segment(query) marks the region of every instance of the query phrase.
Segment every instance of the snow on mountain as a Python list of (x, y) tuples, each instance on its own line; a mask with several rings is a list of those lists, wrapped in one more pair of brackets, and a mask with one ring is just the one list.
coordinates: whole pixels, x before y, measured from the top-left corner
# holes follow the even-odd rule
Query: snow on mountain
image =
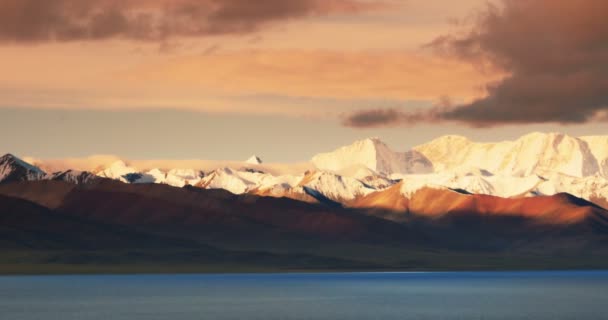
[(239, 175), (247, 180), (255, 182), (259, 188), (263, 189), (272, 188), (278, 185), (289, 186), (294, 186), (298, 184), (302, 179), (304, 175), (282, 175), (276, 176), (269, 174), (261, 172), (249, 171), (240, 171)]
[(404, 175), (399, 177), (402, 185), (401, 191), (404, 196), (409, 197), (417, 191), (423, 188), (462, 190), (470, 193), (485, 194), (493, 194), (497, 191), (494, 185), (483, 176), (479, 175), (460, 175), (452, 173), (440, 173), (421, 175)]
[(425, 187), (437, 189), (445, 188), (455, 190), (460, 190), (476, 194), (481, 194), (498, 196), (507, 198), (525, 196), (532, 193), (543, 180), (537, 176), (516, 177), (508, 176), (489, 176), (481, 174), (459, 174), (451, 172), (441, 172), (439, 173), (420, 175), (393, 175), (393, 179), (398, 179), (402, 181), (402, 193), (407, 197), (413, 194), (417, 191)]
[(601, 175), (608, 178), (608, 136), (585, 136), (579, 138), (586, 142), (591, 152), (595, 157), (598, 162), (599, 168), (600, 166)]
[[(361, 140), (333, 152), (316, 155), (312, 161), (319, 170), (282, 173), (268, 173), (258, 157), (254, 156), (242, 168), (243, 162), (236, 162), (229, 164), (236, 167), (220, 167), (206, 174), (201, 169), (147, 169), (141, 171), (120, 160), (96, 171), (96, 176), (119, 180), (128, 183), (162, 183), (177, 187), (188, 185), (211, 189), (224, 189), (236, 194), (251, 193), (265, 196), (288, 197), (308, 201), (318, 201), (324, 199), (345, 204), (376, 191), (388, 189), (408, 197), (423, 188), (455, 190), (476, 194), (492, 195), (507, 198), (549, 195), (565, 192), (590, 201), (598, 201), (604, 205), (608, 205), (608, 137), (586, 137), (576, 138), (561, 134), (532, 133), (513, 141), (493, 143), (475, 143), (462, 136), (445, 136), (415, 148), (409, 152), (395, 152), (376, 138)], [(86, 183), (95, 177), (90, 173), (69, 170), (47, 175), (39, 168), (9, 154), (0, 159), (0, 182), (44, 179), (61, 180), (76, 183)]]
[(39, 168), (30, 164), (11, 154), (6, 154), (0, 158), (0, 183), (5, 182), (27, 181), (34, 180), (38, 180), (43, 178), (47, 174)]
[(218, 169), (212, 172), (198, 182), (195, 186), (207, 189), (223, 189), (236, 194), (242, 194), (256, 187), (256, 183), (247, 179), (239, 174), (239, 172), (229, 168), (221, 168), (223, 169)]
[(302, 192), (294, 191), (299, 182), (303, 179), (304, 175), (283, 175), (275, 176), (270, 174), (260, 173), (253, 173), (249, 172), (240, 174), (245, 176), (251, 181), (255, 181), (256, 185), (255, 187), (251, 188), (249, 192), (262, 196), (281, 197), (292, 197), (297, 194), (296, 198), (301, 199)]
[(258, 165), (263, 163), (263, 161), (258, 156), (254, 155), (249, 158), (249, 159), (245, 161), (247, 164), (251, 164)]
[(66, 171), (62, 171), (51, 174), (44, 177), (45, 180), (63, 181), (75, 184), (87, 184), (93, 182), (100, 178), (94, 174), (89, 172), (72, 170), (68, 170)]
[(98, 176), (111, 179), (118, 180), (125, 182), (134, 182), (133, 177), (138, 174), (141, 175), (137, 169), (133, 167), (128, 166), (124, 161), (118, 160), (110, 165), (110, 166), (96, 173)]
[(540, 174), (547, 172), (555, 172), (578, 177), (585, 177), (599, 173), (599, 167), (597, 161), (589, 149), (588, 144), (579, 139), (562, 134), (550, 133), (551, 134), (534, 133), (522, 137), (515, 142), (514, 148), (510, 153), (510, 157), (503, 168), (509, 173), (525, 172), (527, 175), (535, 173)]
[(376, 172), (363, 165), (358, 164), (351, 167), (340, 170), (336, 173), (340, 175), (357, 179), (367, 185), (377, 190), (386, 188), (391, 186), (399, 182), (384, 175), (376, 173)]
[(319, 154), (312, 158), (312, 163), (320, 170), (332, 171), (336, 172), (342, 170), (358, 165), (363, 165), (372, 170), (381, 174), (389, 175), (393, 173), (424, 173), (433, 171), (432, 164), (421, 154), (414, 150), (402, 153), (393, 151), (384, 143), (376, 138), (371, 138), (357, 141), (351, 145), (340, 148), (332, 152)]
[(315, 172), (308, 172), (298, 184), (297, 187), (301, 187), (295, 192), (305, 192), (309, 194), (312, 192), (318, 193), (324, 197), (337, 202), (349, 201), (361, 196), (366, 195), (372, 192), (376, 191), (376, 189), (369, 187), (359, 180), (354, 178), (342, 176), (337, 174), (323, 171), (319, 171)]
[(166, 177), (165, 183), (174, 186), (178, 187), (182, 187), (186, 185), (195, 185), (201, 181), (204, 176), (203, 172), (199, 170), (189, 169), (172, 169), (167, 172)]
[(536, 175), (532, 175), (521, 177), (511, 176), (492, 176), (485, 179), (493, 186), (494, 192), (486, 194), (507, 198), (531, 196), (535, 195), (537, 186), (544, 181), (542, 178)]
[(578, 197), (592, 201), (593, 199), (598, 198), (608, 200), (608, 179), (598, 176), (592, 176), (580, 178), (559, 174), (555, 174), (543, 178), (543, 182), (539, 183), (535, 190), (537, 194), (544, 195), (551, 195), (564, 192), (569, 193)]
[(262, 195), (278, 197), (286, 196), (302, 179), (304, 175), (282, 175), (276, 176), (264, 172), (244, 168), (237, 170), (229, 168), (221, 168), (213, 171), (203, 178), (195, 186), (208, 189), (224, 189), (235, 194), (241, 194), (249, 192)]
[(165, 184), (170, 185), (176, 187), (183, 187), (187, 185), (195, 185), (201, 181), (204, 176), (203, 172), (199, 170), (189, 169), (172, 169), (166, 172), (160, 169), (156, 168), (145, 172), (141, 180), (136, 181), (136, 183), (154, 183)]
[(400, 179), (402, 184), (402, 192), (404, 196), (408, 197), (423, 188), (463, 190), (469, 193), (491, 195), (508, 198), (526, 197), (540, 195), (554, 195), (560, 193), (568, 193), (578, 197), (592, 201), (599, 198), (603, 201), (608, 201), (608, 179), (596, 175), (582, 178), (555, 173), (549, 176), (538, 176), (534, 175), (521, 177), (513, 176), (493, 176), (469, 175), (459, 175), (446, 172), (423, 175), (410, 175), (392, 176)]
[(409, 198), (419, 190), (425, 188), (442, 189), (449, 189), (449, 187), (443, 186), (437, 178), (444, 179), (446, 177), (439, 177), (430, 173), (429, 175), (409, 175), (403, 176), (400, 182), (400, 193), (407, 198)]
[(453, 170), (458, 167), (463, 166), (477, 167), (495, 174), (514, 176), (525, 176), (550, 172), (556, 172), (577, 177), (584, 177), (601, 173), (598, 161), (589, 147), (588, 143), (581, 139), (557, 133), (533, 133), (524, 136), (515, 141), (507, 141), (496, 143), (476, 143), (459, 136), (444, 136), (413, 149), (422, 154), (432, 162), (437, 172)]
[[(162, 171), (161, 169), (155, 168), (154, 169), (147, 171), (146, 174), (153, 179), (154, 183), (165, 184), (169, 184), (167, 181), (167, 173)], [(179, 188), (179, 185), (175, 185), (178, 186)]]

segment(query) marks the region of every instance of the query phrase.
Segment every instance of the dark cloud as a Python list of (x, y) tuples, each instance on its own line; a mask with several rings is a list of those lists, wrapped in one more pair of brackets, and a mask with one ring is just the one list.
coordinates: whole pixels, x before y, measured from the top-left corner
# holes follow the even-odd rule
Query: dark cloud
[(373, 110), (365, 110), (358, 112), (353, 113), (346, 118), (343, 123), (345, 126), (356, 127), (368, 127), (385, 126), (396, 125), (400, 124), (400, 116), (402, 113), (395, 109), (375, 109)]
[(395, 108), (381, 109), (363, 110), (355, 112), (344, 117), (342, 124), (349, 127), (360, 128), (391, 127), (402, 126), (412, 126), (421, 123), (425, 123), (438, 122), (442, 120), (441, 116), (448, 107), (443, 102), (427, 110), (410, 112)]
[[(442, 36), (431, 43), (430, 47), (443, 54), (467, 60), (484, 67), (489, 66), (500, 68), (510, 74), (503, 81), (486, 85), (488, 96), (466, 104), (442, 110), (433, 109), (425, 114), (393, 113), (374, 110), (368, 115), (383, 114), (385, 119), (378, 117), (373, 126), (379, 126), (383, 120), (386, 125), (411, 124), (408, 116), (415, 116), (423, 122), (427, 119), (463, 122), (473, 126), (489, 126), (505, 124), (550, 122), (563, 124), (584, 123), (590, 121), (606, 121), (608, 109), (608, 0), (503, 0), (497, 5), (490, 4), (476, 15), (472, 25), (452, 34)], [(366, 112), (353, 114), (350, 119), (364, 119)], [(346, 124), (366, 123), (364, 121), (345, 121)]]
[(213, 34), (246, 33), (255, 31), (267, 24), (278, 21), (309, 16), (337, 13), (354, 13), (378, 7), (358, 0), (192, 0), (0, 0), (0, 42), (32, 42), (55, 41), (94, 40), (119, 37), (128, 39), (157, 41), (180, 36), (201, 36)]

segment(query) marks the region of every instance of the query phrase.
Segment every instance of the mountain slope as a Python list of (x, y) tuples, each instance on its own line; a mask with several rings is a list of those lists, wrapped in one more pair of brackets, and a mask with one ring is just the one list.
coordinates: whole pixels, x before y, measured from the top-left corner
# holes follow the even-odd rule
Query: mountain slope
[(295, 236), (305, 236), (356, 239), (371, 239), (393, 237), (400, 238), (401, 227), (389, 222), (336, 208), (330, 208), (288, 199), (259, 197), (251, 195), (235, 195), (223, 190), (205, 190), (193, 187), (179, 188), (156, 184), (130, 184), (103, 180), (98, 183), (78, 186), (58, 181), (46, 181), (22, 183), (0, 186), (0, 193), (32, 201), (66, 213), (92, 220), (121, 225), (135, 226), (152, 230), (172, 230), (178, 234), (208, 235), (213, 234), (223, 237), (239, 237), (272, 236), (280, 238), (280, 233)]
[[(4, 257), (0, 262), (0, 273), (33, 274), (63, 273), (150, 272), (156, 273), (163, 272), (224, 272), (234, 270), (247, 270), (251, 271), (335, 268), (373, 268), (379, 266), (374, 263), (301, 253), (280, 253), (246, 250), (228, 250), (212, 247), (184, 234), (171, 234), (170, 229), (159, 232), (151, 232), (143, 228), (124, 224), (120, 225), (108, 223), (50, 209), (25, 200), (0, 195), (0, 249)], [(50, 184), (61, 184), (55, 181)]]
[[(333, 202), (349, 201), (369, 192), (354, 186), (361, 184), (375, 192), (391, 186), (400, 180), (407, 181), (413, 191), (426, 186), (440, 186), (452, 189), (460, 189), (472, 193), (511, 198), (550, 195), (564, 192), (605, 205), (608, 201), (608, 178), (603, 175), (608, 161), (608, 146), (606, 137), (588, 137), (576, 138), (561, 134), (532, 133), (516, 140), (496, 143), (475, 143), (462, 136), (445, 136), (406, 152), (395, 152), (377, 138), (365, 139), (331, 152), (315, 156), (312, 161), (326, 179), (333, 173), (335, 177), (322, 183), (301, 183), (305, 174), (274, 175), (263, 171), (264, 167), (255, 163), (253, 168), (244, 166), (217, 168), (207, 173), (197, 169), (153, 169), (140, 172), (121, 161), (99, 171), (99, 175), (131, 183), (161, 183), (179, 187), (193, 185), (206, 189), (224, 189), (236, 194), (250, 193), (265, 196), (284, 197), (313, 202), (317, 201), (316, 195)], [(258, 163), (259, 158), (252, 157), (250, 161)]]
[(608, 177), (608, 136), (585, 136), (579, 138), (584, 141), (588, 144), (590, 150), (595, 157), (598, 162), (600, 169), (601, 173), (604, 177)]
[(146, 234), (119, 226), (90, 221), (81, 217), (76, 217), (59, 212), (22, 199), (0, 195), (0, 228), (2, 236), (0, 238), (0, 247), (4, 249), (29, 249), (46, 250), (50, 249), (73, 250), (86, 250), (138, 248), (194, 247), (186, 242)]
[(578, 177), (584, 177), (603, 173), (594, 154), (600, 154), (600, 151), (592, 151), (587, 142), (581, 139), (558, 133), (533, 133), (524, 136), (514, 141), (507, 141), (496, 143), (475, 143), (463, 137), (455, 136), (444, 136), (423, 145), (413, 148), (430, 160), (438, 171), (453, 171), (460, 167), (475, 167), (486, 170), (494, 174), (500, 174), (512, 176), (526, 176), (536, 174), (541, 175), (552, 172)]
[(107, 168), (103, 168), (96, 173), (100, 177), (118, 180), (124, 182), (135, 182), (140, 179), (139, 173), (138, 169), (128, 166), (124, 161), (120, 160), (113, 163), (109, 166)]
[(425, 235), (431, 239), (435, 246), (452, 250), (477, 250), (495, 252), (524, 252), (528, 254), (562, 254), (568, 252), (578, 252), (584, 255), (590, 255), (594, 252), (603, 252), (608, 239), (608, 212), (594, 204), (567, 194), (560, 194), (551, 196), (510, 199), (464, 193), (458, 190), (426, 188), (420, 189), (406, 198), (403, 193), (401, 184), (388, 189), (371, 194), (352, 203), (351, 206), (365, 211), (371, 215), (413, 226), (418, 230), (424, 230)]
[(422, 155), (416, 151), (410, 151), (402, 153), (392, 151), (385, 143), (376, 138), (371, 138), (358, 141), (349, 146), (342, 147), (332, 152), (319, 154), (312, 158), (312, 162), (319, 170), (338, 171), (343, 170), (358, 165), (362, 165), (372, 170), (381, 174), (389, 175), (393, 173), (421, 173), (432, 172), (432, 163)]
[(50, 175), (45, 176), (45, 179), (57, 181), (63, 181), (75, 184), (84, 184), (91, 183), (99, 179), (99, 177), (89, 172), (85, 172), (72, 170), (66, 170), (68, 171), (56, 172)]
[(263, 163), (263, 161), (258, 156), (254, 155), (249, 158), (249, 159), (245, 161), (245, 163), (250, 164), (258, 165)]
[(527, 197), (519, 198), (504, 198), (487, 195), (465, 193), (461, 191), (444, 188), (433, 188), (425, 187), (411, 193), (403, 181), (393, 187), (367, 195), (351, 203), (351, 207), (364, 208), (375, 208), (433, 218), (438, 218), (455, 214), (466, 214), (484, 216), (518, 217), (532, 220), (536, 223), (548, 225), (563, 225), (576, 224), (589, 219), (595, 220), (608, 228), (608, 211), (607, 211), (592, 203), (565, 193), (548, 196)]
[(9, 182), (38, 180), (43, 178), (45, 174), (41, 169), (26, 162), (11, 154), (6, 154), (0, 158), (0, 183), (5, 183)]
[[(399, 266), (412, 264), (403, 254), (414, 251), (474, 254), (471, 262), (490, 258), (486, 255), (516, 253), (528, 258), (540, 253), (548, 257), (558, 254), (596, 255), (606, 251), (605, 246), (608, 240), (608, 222), (606, 211), (580, 199), (567, 195), (514, 199), (505, 199), (488, 196), (464, 194), (447, 189), (439, 190), (426, 188), (419, 190), (409, 199), (404, 196), (400, 184), (379, 192), (372, 193), (353, 201), (350, 208), (311, 204), (284, 198), (259, 197), (250, 195), (235, 195), (222, 190), (208, 190), (192, 187), (178, 188), (157, 184), (129, 184), (108, 180), (101, 180), (93, 184), (75, 185), (60, 181), (45, 181), (23, 182), (0, 185), (0, 194), (7, 194), (50, 206), (54, 212), (110, 230), (116, 226), (145, 235), (157, 235), (185, 245), (211, 244), (216, 247), (244, 250), (265, 250), (294, 253), (298, 252), (331, 258), (351, 258), (350, 252), (358, 252), (362, 261), (374, 261), (374, 266), (389, 262)], [(52, 225), (42, 218), (22, 219), (13, 214), (13, 219), (43, 229)], [(375, 251), (393, 252), (402, 257), (397, 260), (385, 255), (377, 256)], [(82, 237), (95, 236), (92, 231)], [(74, 228), (68, 233), (78, 235)]]

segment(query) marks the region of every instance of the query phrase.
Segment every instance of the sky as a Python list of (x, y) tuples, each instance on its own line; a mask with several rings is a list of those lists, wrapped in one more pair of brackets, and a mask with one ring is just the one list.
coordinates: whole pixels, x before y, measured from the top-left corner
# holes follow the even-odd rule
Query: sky
[(99, 0), (0, 0), (0, 137), (0, 151), (38, 158), (85, 157), (98, 154), (110, 154), (132, 159), (184, 159), (243, 160), (255, 153), (268, 162), (296, 162), (366, 137), (379, 137), (396, 150), (402, 151), (445, 134), (463, 135), (480, 142), (513, 139), (532, 131), (564, 132), (575, 136), (608, 134), (608, 2), (601, 0), (462, 0), (458, 1), (426, 0)]

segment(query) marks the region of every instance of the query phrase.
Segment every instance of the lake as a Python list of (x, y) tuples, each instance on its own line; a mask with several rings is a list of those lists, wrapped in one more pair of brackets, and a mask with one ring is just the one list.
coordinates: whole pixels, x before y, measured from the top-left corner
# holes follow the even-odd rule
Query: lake
[(33, 320), (110, 319), (114, 320), (161, 319), (181, 320), (200, 319), (397, 319), (461, 319), (465, 320), (524, 319), (542, 320), (581, 319), (608, 319), (608, 272), (600, 271), (579, 272), (456, 272), (410, 273), (340, 273), (272, 274), (190, 275), (136, 275), (12, 276), (0, 277), (0, 320)]

